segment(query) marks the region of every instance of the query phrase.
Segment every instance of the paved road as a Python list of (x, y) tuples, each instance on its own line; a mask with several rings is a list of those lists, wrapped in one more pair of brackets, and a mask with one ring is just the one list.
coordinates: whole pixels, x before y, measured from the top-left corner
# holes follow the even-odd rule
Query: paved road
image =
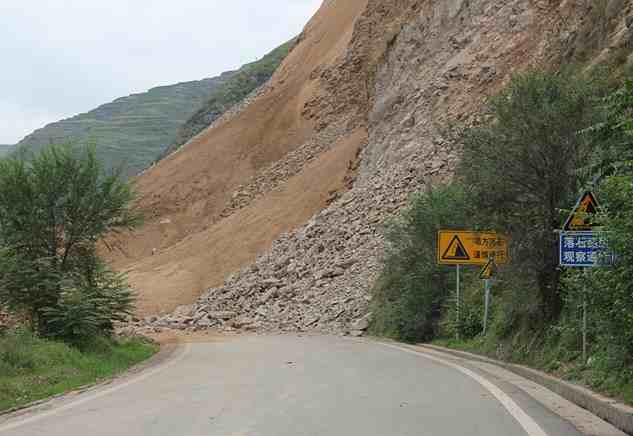
[(425, 356), (372, 342), (332, 337), (307, 336), (234, 337), (218, 342), (189, 344), (173, 359), (130, 380), (56, 404), (50, 409), (0, 422), (0, 436), (99, 436), (103, 435), (154, 436), (206, 435), (247, 436), (398, 436), (402, 435), (455, 436), (510, 436), (517, 435), (544, 436), (579, 436), (573, 427), (516, 389), (489, 381), (479, 373)]

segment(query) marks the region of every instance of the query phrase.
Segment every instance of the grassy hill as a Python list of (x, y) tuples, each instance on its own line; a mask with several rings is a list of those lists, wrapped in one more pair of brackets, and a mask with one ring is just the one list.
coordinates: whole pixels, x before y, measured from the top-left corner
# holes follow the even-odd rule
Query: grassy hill
[(11, 145), (0, 144), (0, 157), (1, 157), (7, 154), (7, 153), (15, 146)]
[(72, 142), (80, 144), (96, 142), (98, 156), (108, 168), (123, 166), (125, 175), (131, 176), (144, 169), (155, 160), (165, 148), (174, 142), (178, 128), (197, 110), (208, 100), (214, 90), (233, 76), (233, 72), (227, 72), (218, 77), (154, 88), (144, 93), (130, 95), (101, 106), (89, 112), (47, 125), (24, 138), (18, 145), (36, 151), (47, 144)]
[[(161, 157), (176, 149), (208, 126), (216, 119), (269, 79), (288, 53), (294, 41), (290, 41), (277, 48), (258, 61), (245, 65), (238, 70), (224, 73), (218, 77), (154, 88), (144, 93), (134, 94), (103, 105), (89, 112), (50, 124), (33, 132), (18, 143), (18, 147), (25, 148), (29, 151), (36, 151), (51, 143), (96, 144), (98, 157), (109, 168), (123, 167), (124, 175), (129, 177), (139, 173)], [(9, 146), (0, 146), (0, 155), (4, 154)]]
[(187, 120), (178, 130), (176, 138), (172, 145), (164, 151), (162, 157), (176, 150), (211, 124), (225, 112), (241, 101), (253, 91), (268, 81), (294, 45), (295, 40), (293, 39), (275, 49), (256, 62), (244, 65), (233, 75), (213, 90), (204, 105)]

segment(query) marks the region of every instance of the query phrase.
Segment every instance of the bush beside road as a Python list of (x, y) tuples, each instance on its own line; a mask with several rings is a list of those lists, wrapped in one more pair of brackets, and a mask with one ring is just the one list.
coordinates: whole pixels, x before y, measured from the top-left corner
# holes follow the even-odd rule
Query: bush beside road
[(63, 393), (110, 378), (149, 358), (158, 351), (158, 345), (141, 338), (111, 339), (102, 337), (95, 338), (81, 348), (76, 348), (62, 342), (43, 339), (26, 330), (14, 330), (0, 335), (0, 412), (23, 406), (33, 402)]

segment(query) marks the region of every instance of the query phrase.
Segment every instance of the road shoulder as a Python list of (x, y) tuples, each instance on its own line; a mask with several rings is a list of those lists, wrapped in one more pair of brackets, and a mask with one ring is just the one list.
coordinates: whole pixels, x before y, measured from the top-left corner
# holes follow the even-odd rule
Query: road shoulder
[[(463, 352), (454, 352), (440, 347), (423, 345), (408, 345), (382, 339), (374, 338), (368, 340), (429, 356), (433, 356), (460, 366), (477, 372), (504, 391), (509, 393), (521, 404), (521, 395), (527, 395), (548, 410), (572, 425), (583, 435), (592, 436), (626, 436), (626, 433), (607, 422), (600, 417), (567, 399), (543, 385), (505, 368), (500, 362)], [(516, 389), (520, 390), (520, 395), (517, 400)]]

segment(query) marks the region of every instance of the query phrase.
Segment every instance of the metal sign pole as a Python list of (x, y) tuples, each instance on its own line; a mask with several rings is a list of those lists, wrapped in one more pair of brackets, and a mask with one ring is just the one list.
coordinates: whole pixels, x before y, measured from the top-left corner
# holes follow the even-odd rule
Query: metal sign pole
[(587, 360), (587, 289), (587, 284), (588, 268), (584, 268), (583, 272), (585, 276), (583, 291), (583, 309), (582, 332), (582, 339), (583, 343), (582, 346), (583, 364), (586, 364)]
[(461, 265), (457, 264), (456, 271), (456, 299), (457, 297), (456, 306), (457, 317), (456, 334), (456, 339), (459, 340), (460, 320), (460, 299), (461, 301), (460, 292), (460, 266)]
[(487, 325), (489, 313), (490, 295), (490, 279), (486, 279), (484, 280), (485, 286), (485, 300), (483, 328), (483, 334), (486, 335), (487, 331)]

